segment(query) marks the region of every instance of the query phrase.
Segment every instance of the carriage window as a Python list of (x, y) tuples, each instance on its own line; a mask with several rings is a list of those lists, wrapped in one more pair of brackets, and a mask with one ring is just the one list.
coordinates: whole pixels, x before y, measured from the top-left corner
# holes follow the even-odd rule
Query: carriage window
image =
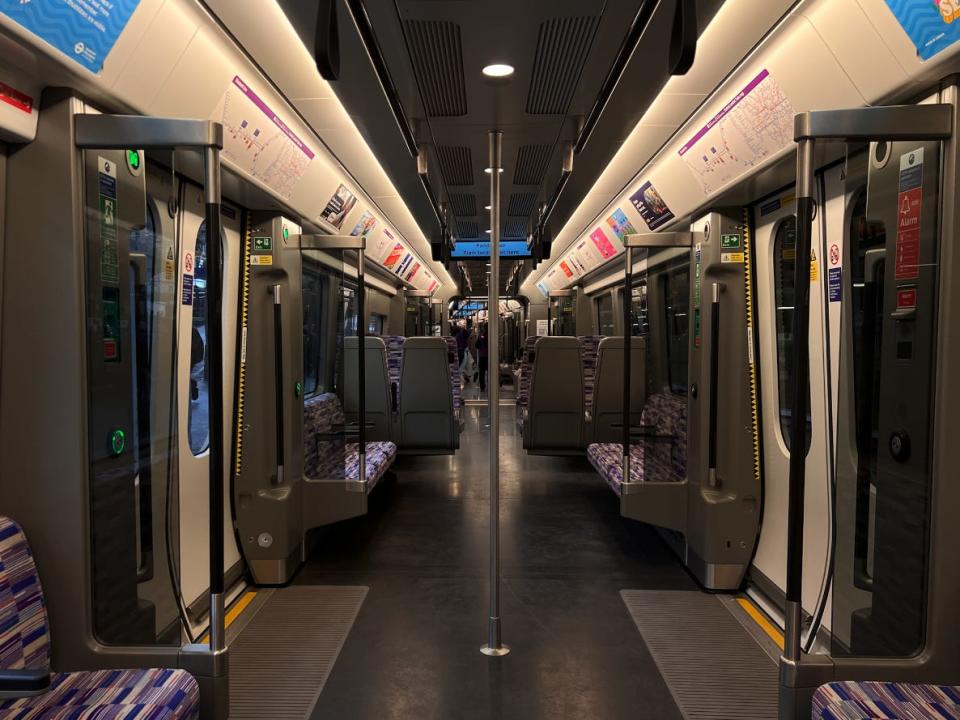
[(304, 394), (308, 396), (328, 390), (325, 370), (325, 358), (322, 329), (324, 325), (325, 298), (327, 293), (328, 279), (325, 275), (305, 268), (303, 274), (303, 291), (304, 335), (303, 339), (304, 361)]
[[(783, 221), (776, 230), (773, 252), (774, 271), (775, 315), (777, 338), (777, 357), (779, 410), (781, 434), (786, 448), (790, 451), (792, 421), (790, 403), (794, 369), (792, 363), (793, 334), (792, 326), (795, 303), (796, 222), (795, 217), (791, 216)], [(807, 430), (807, 451), (809, 450), (812, 432), (811, 418), (809, 408), (809, 386), (808, 388), (808, 410), (806, 418)]]
[(606, 293), (597, 298), (595, 302), (597, 315), (597, 333), (602, 336), (609, 336), (614, 334), (614, 322), (613, 299), (611, 293)]
[(667, 337), (668, 375), (671, 391), (677, 394), (686, 395), (688, 390), (689, 324), (689, 293), (690, 273), (688, 267), (683, 267), (663, 276), (662, 285)]
[(207, 364), (207, 311), (206, 274), (207, 240), (206, 225), (204, 221), (198, 231), (195, 248), (195, 262), (190, 364), (190, 389), (188, 415), (188, 434), (190, 447), (193, 454), (198, 456), (209, 448), (209, 382)]

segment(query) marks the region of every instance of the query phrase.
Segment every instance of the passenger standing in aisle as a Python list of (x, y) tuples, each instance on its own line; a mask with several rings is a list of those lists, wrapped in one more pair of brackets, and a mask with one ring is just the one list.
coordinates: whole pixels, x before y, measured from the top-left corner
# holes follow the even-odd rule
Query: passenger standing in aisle
[(478, 367), (479, 359), (477, 347), (478, 336), (476, 328), (471, 321), (468, 321), (469, 334), (468, 341), (468, 351), (472, 361), (468, 380), (476, 382), (478, 376)]
[(468, 333), (466, 327), (462, 324), (458, 324), (454, 337), (457, 345), (458, 360), (458, 364), (462, 367), (468, 342)]
[(481, 392), (485, 392), (488, 366), (488, 347), (487, 328), (485, 324), (481, 325), (476, 344), (479, 361), (479, 383)]

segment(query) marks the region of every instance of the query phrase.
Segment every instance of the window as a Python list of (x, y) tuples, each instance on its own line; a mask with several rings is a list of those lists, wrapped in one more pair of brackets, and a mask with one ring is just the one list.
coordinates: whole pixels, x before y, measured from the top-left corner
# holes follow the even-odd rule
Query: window
[[(795, 306), (796, 228), (795, 216), (787, 217), (777, 228), (773, 247), (775, 318), (777, 341), (777, 357), (779, 410), (781, 434), (785, 445), (789, 451), (791, 447), (792, 412), (790, 407), (794, 374), (795, 370), (792, 363), (793, 341), (793, 332), (792, 328)], [(812, 425), (809, 407), (809, 387), (808, 385), (807, 417), (807, 451), (810, 446)]]
[(596, 299), (597, 323), (597, 331), (599, 335), (606, 336), (614, 335), (614, 319), (613, 300), (612, 296), (609, 292), (602, 295)]
[(689, 266), (672, 270), (661, 276), (661, 284), (665, 317), (668, 379), (671, 391), (677, 394), (686, 395), (688, 390), (689, 326), (689, 308), (690, 274)]
[(305, 262), (302, 282), (303, 306), (304, 319), (303, 324), (304, 376), (304, 394), (308, 396), (327, 391), (325, 367), (325, 356), (322, 330), (324, 323), (325, 300), (328, 286), (328, 279), (323, 273), (308, 267)]
[(209, 429), (209, 380), (207, 364), (207, 313), (206, 274), (207, 240), (206, 223), (202, 222), (198, 231), (195, 248), (194, 292), (193, 296), (190, 363), (190, 396), (188, 412), (188, 433), (190, 448), (194, 455), (199, 455), (208, 449), (210, 440)]
[(343, 336), (345, 337), (358, 335), (358, 315), (356, 291), (355, 287), (344, 285), (341, 291), (341, 299), (343, 323)]
[(368, 326), (368, 333), (372, 335), (381, 335), (383, 334), (386, 321), (386, 316), (381, 314), (371, 313)]

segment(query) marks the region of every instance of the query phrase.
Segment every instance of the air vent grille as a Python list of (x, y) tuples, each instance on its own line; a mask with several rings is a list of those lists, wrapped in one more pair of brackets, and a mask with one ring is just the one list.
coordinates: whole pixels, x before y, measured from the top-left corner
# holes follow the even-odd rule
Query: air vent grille
[(474, 179), (471, 151), (469, 147), (459, 146), (437, 146), (437, 153), (442, 176), (448, 186), (458, 186), (473, 185)]
[(533, 213), (535, 205), (536, 197), (536, 193), (513, 193), (510, 197), (507, 210), (507, 215), (512, 216), (529, 216)]
[(478, 237), (479, 231), (478, 223), (473, 221), (457, 220), (457, 228), (459, 232), (459, 239), (474, 239)]
[(541, 145), (525, 145), (520, 147), (517, 158), (514, 180), (515, 185), (530, 185), (539, 186), (542, 181), (551, 157), (552, 146), (547, 144)]
[(477, 215), (477, 209), (476, 196), (472, 194), (462, 193), (455, 193), (450, 195), (450, 204), (454, 214), (460, 217), (467, 217)]
[(565, 114), (576, 90), (583, 67), (587, 59), (598, 21), (598, 17), (583, 16), (551, 19), (540, 25), (526, 111), (531, 114)]
[(463, 116), (467, 114), (467, 104), (462, 57), (461, 34), (459, 25), (449, 22), (414, 20), (406, 20), (404, 26), (414, 72), (423, 100), (427, 115), (433, 117)]
[(527, 220), (507, 220), (503, 225), (503, 237), (511, 239), (526, 238)]

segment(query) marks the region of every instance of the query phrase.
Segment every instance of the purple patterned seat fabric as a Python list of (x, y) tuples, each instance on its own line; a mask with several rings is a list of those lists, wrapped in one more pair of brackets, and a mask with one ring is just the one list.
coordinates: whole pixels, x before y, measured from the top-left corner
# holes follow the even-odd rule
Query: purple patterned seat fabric
[[(343, 425), (345, 418), (339, 397), (333, 393), (324, 393), (307, 398), (304, 403), (304, 473), (310, 479), (330, 479), (359, 480), (359, 455), (357, 443), (344, 443), (333, 440), (320, 440), (317, 435), (330, 432), (334, 425)], [(366, 442), (366, 477), (369, 492), (388, 470), (396, 457), (397, 448), (393, 442)]]
[(444, 337), (448, 347), (448, 353), (450, 360), (449, 366), (453, 403), (455, 409), (462, 407), (462, 393), (460, 367), (458, 360), (458, 352), (455, 337)]
[(843, 681), (830, 683), (820, 687), (813, 696), (812, 720), (960, 720), (960, 687), (883, 682), (865, 682)]
[(530, 357), (534, 350), (536, 342), (540, 339), (540, 336), (533, 335), (527, 337), (524, 343), (520, 367), (520, 372), (519, 385), (516, 402), (518, 407), (526, 407), (528, 403), (533, 364)]
[[(643, 425), (649, 427), (651, 437), (631, 442), (630, 455), (630, 482), (682, 482), (686, 476), (687, 426), (687, 398), (667, 392), (651, 395), (644, 408), (641, 420)], [(622, 475), (622, 443), (594, 443), (588, 446), (587, 455), (592, 465), (617, 494), (621, 493)]]
[(380, 338), (384, 341), (386, 348), (388, 377), (392, 386), (399, 388), (400, 376), (403, 352), (403, 347), (406, 341), (406, 337), (400, 336), (385, 335)]
[[(195, 680), (187, 671), (170, 669), (132, 669), (52, 674), (49, 690), (36, 696), (0, 700), (0, 720), (71, 720), (123, 718), (127, 720), (194, 720), (199, 717), (199, 689)], [(49, 629), (41, 584), (29, 545), (20, 526), (9, 518), (0, 517), (0, 667), (7, 669), (41, 669), (49, 666)]]
[(592, 413), (592, 404), (598, 357), (599, 345), (604, 336), (584, 336), (578, 337), (581, 347), (581, 361), (583, 366), (584, 404), (585, 411), (588, 415)]

